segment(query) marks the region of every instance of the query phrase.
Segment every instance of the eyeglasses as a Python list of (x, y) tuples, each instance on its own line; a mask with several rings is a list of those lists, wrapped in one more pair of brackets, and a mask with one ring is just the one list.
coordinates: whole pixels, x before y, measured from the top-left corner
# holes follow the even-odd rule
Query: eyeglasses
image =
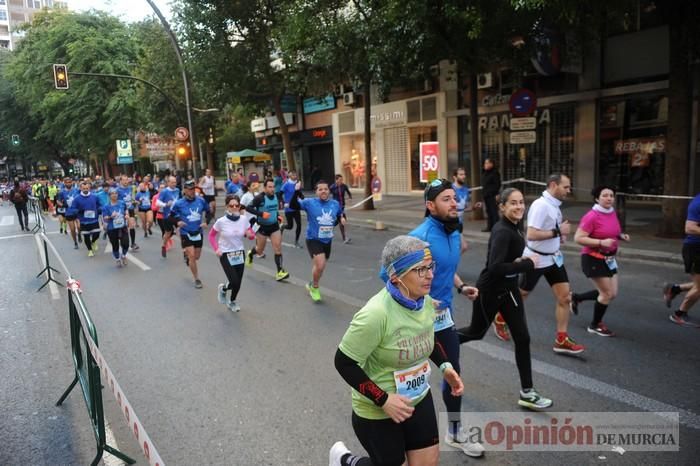
[(436, 262), (434, 260), (433, 262), (426, 266), (416, 267), (410, 270), (417, 272), (418, 277), (423, 278), (425, 277), (429, 270), (432, 274), (432, 272), (434, 272), (436, 266)]
[(231, 208), (238, 208), (241, 206), (237, 204), (228, 204), (228, 207)]

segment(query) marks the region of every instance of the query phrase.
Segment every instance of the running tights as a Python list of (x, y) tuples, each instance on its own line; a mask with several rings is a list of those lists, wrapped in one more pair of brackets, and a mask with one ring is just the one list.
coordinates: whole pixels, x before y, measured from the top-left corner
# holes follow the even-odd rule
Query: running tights
[(126, 256), (128, 252), (129, 246), (129, 237), (126, 232), (124, 228), (109, 230), (107, 231), (110, 242), (112, 246), (112, 254), (115, 259), (120, 259), (120, 244), (121, 246), (121, 255)]
[(496, 313), (500, 312), (508, 326), (514, 342), (516, 364), (520, 375), (521, 387), (525, 389), (533, 388), (531, 368), (530, 339), (522, 300), (519, 291), (515, 289), (510, 291), (481, 291), (480, 295), (473, 303), (472, 317), (470, 326), (458, 329), (460, 343), (482, 339), (494, 319)]
[[(460, 361), (460, 342), (457, 332), (454, 327), (435, 332), (436, 347), (439, 343), (445, 351), (447, 358), (457, 373), (461, 375)], [(449, 385), (443, 378), (442, 385), (442, 397), (448, 413), (449, 427), (459, 426), (462, 400), (462, 396), (453, 396)]]
[(83, 233), (84, 242), (87, 249), (91, 251), (93, 242), (98, 242), (100, 233), (101, 232), (97, 231), (95, 232), (89, 233), (91, 232), (85, 233)]
[(285, 228), (286, 230), (290, 230), (295, 227), (293, 226), (296, 221), (295, 244), (299, 242), (301, 231), (301, 215), (300, 211), (296, 210), (291, 212), (285, 212), (286, 223)]
[(231, 291), (231, 301), (235, 301), (238, 293), (240, 289), (245, 268), (244, 264), (232, 265), (229, 262), (227, 255), (225, 253), (220, 256), (220, 262), (227, 278), (228, 282), (225, 289)]
[(16, 203), (15, 206), (20, 225), (22, 229), (27, 228), (28, 230), (28, 211), (26, 203)]
[[(129, 228), (129, 235), (131, 240), (131, 244), (135, 244), (135, 228)], [(143, 227), (144, 227), (145, 230), (145, 224)]]

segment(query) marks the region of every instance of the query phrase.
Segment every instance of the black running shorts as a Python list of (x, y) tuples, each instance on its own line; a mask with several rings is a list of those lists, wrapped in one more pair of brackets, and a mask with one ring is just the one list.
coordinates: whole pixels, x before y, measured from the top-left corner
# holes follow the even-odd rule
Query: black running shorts
[(555, 263), (549, 266), (542, 268), (530, 270), (522, 274), (521, 273), (519, 288), (525, 291), (529, 292), (533, 290), (539, 281), (540, 277), (544, 276), (550, 286), (560, 283), (568, 283), (569, 281), (565, 266), (558, 267)]
[(416, 450), (430, 447), (439, 443), (439, 436), (436, 417), (431, 394), (429, 391), (425, 398), (417, 404), (411, 417), (402, 423), (396, 423), (390, 419), (372, 420), (359, 417), (353, 411), (352, 418), (352, 425), (357, 438), (368, 453), (374, 464), (379, 465), (394, 465), (398, 466), (404, 464), (407, 451)]
[(682, 253), (685, 268), (685, 272), (691, 274), (700, 274), (700, 244), (683, 244)]
[(258, 233), (265, 236), (271, 236), (274, 232), (279, 231), (280, 231), (279, 225), (276, 221), (275, 223), (267, 225), (265, 224), (260, 224), (259, 222), (260, 227), (257, 232)]
[(203, 245), (203, 241), (204, 233), (199, 234), (200, 238), (197, 240), (191, 240), (187, 233), (181, 230), (180, 234), (181, 240), (181, 245), (183, 249), (187, 247), (192, 247), (201, 249)]
[(205, 202), (210, 203), (214, 201), (215, 201), (216, 198), (215, 195), (204, 195), (204, 198)]
[(582, 270), (585, 276), (589, 278), (611, 277), (617, 274), (617, 267), (611, 270), (605, 259), (596, 258), (588, 254), (581, 254), (581, 260)]
[(329, 259), (331, 254), (331, 242), (325, 243), (321, 241), (314, 239), (307, 239), (306, 241), (307, 249), (311, 258), (319, 254), (324, 254), (327, 260)]

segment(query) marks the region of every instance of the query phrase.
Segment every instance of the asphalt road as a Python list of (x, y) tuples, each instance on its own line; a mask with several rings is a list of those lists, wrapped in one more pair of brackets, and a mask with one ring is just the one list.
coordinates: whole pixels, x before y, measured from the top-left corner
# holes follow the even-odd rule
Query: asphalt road
[[(238, 301), (243, 310), (235, 315), (217, 302), (216, 285), (223, 281), (223, 272), (207, 243), (199, 266), (204, 289), (196, 290), (177, 246), (165, 260), (160, 257), (158, 238), (138, 239), (141, 249), (126, 269), (116, 268), (103, 240), (98, 256), (89, 260), (85, 248), (75, 252), (68, 237), (55, 234), (57, 222), (49, 220), (47, 231), (74, 276), (82, 282), (83, 296), (97, 328), (101, 350), (166, 464), (278, 465), (283, 464), (325, 465), (330, 444), (343, 439), (353, 451), (362, 452), (351, 428), (349, 389), (333, 368), (333, 354), (349, 322), (361, 304), (381, 287), (377, 276), (380, 252), (386, 240), (404, 231), (378, 231), (351, 226), (352, 244), (333, 244), (333, 254), (321, 285), (324, 302), (314, 305), (302, 285), (311, 275), (307, 251), (284, 247), (284, 264), (293, 277), (285, 284), (274, 281), (271, 246), (267, 248), (268, 257), (247, 268)], [(526, 302), (536, 389), (554, 399), (557, 412), (615, 412), (680, 411), (679, 452), (488, 452), (486, 458), (477, 461), (445, 447), (440, 464), (696, 464), (700, 434), (700, 352), (700, 330), (672, 325), (659, 293), (662, 283), (686, 278), (678, 267), (628, 261), (620, 263), (620, 296), (610, 307), (605, 321), (619, 336), (606, 339), (585, 332), (592, 311), (590, 303), (582, 305), (580, 316), (571, 318), (570, 334), (588, 348), (582, 357), (564, 357), (551, 352), (554, 335), (553, 297), (543, 281)], [(0, 425), (0, 464), (86, 464), (94, 454), (94, 443), (81, 396), (76, 389), (62, 408), (52, 407), (72, 377), (65, 293), (53, 300), (50, 291), (34, 292), (43, 281), (35, 276), (41, 268), (34, 238), (20, 234), (16, 222), (0, 222), (0, 262), (6, 277), (0, 289), (0, 360), (3, 374), (0, 397), (4, 411)], [(522, 412), (516, 407), (518, 384), (511, 344), (498, 341), (490, 331), (484, 341), (462, 346), (461, 360), (465, 390), (463, 412)], [(105, 410), (120, 449), (146, 464), (108, 391), (104, 392)], [(486, 245), (473, 243), (461, 261), (460, 275), (473, 282), (484, 263)], [(575, 255), (567, 255), (568, 272), (576, 290), (589, 289)], [(456, 297), (457, 326), (468, 324), (471, 303)], [(433, 384), (437, 410), (444, 410), (437, 391), (439, 379), (433, 370)], [(13, 215), (13, 210), (0, 207), (0, 219)]]

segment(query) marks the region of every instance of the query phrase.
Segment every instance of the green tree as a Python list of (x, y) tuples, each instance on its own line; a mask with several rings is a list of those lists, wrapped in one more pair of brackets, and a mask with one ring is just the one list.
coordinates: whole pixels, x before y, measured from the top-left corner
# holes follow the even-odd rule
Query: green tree
[[(127, 137), (130, 129), (135, 128), (139, 120), (136, 94), (133, 82), (102, 78), (79, 76), (74, 72), (128, 74), (135, 59), (135, 49), (127, 27), (116, 18), (100, 12), (78, 14), (61, 11), (36, 13), (32, 23), (26, 27), (24, 38), (7, 67), (5, 76), (12, 84), (17, 104), (26, 110), (33, 127), (28, 125), (34, 132), (27, 138), (56, 149), (50, 155), (65, 168), (67, 156), (87, 159), (88, 153), (102, 161), (113, 148), (115, 139)], [(67, 63), (71, 89), (65, 91), (54, 90), (51, 63)]]

